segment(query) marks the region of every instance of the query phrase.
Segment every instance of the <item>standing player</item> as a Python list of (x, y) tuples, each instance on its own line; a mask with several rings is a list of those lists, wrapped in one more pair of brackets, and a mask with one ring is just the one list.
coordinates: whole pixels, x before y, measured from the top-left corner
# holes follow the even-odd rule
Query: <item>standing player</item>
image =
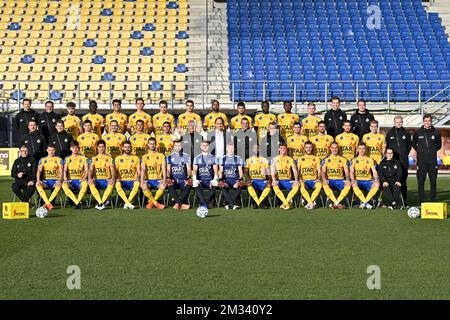
[[(291, 202), (294, 197), (297, 193), (299, 189), (298, 172), (295, 163), (293, 159), (287, 155), (287, 146), (284, 142), (279, 145), (279, 155), (272, 160), (271, 167), (272, 184), (274, 191), (277, 196), (282, 202), (281, 208), (287, 210), (291, 208)], [(289, 194), (286, 198), (281, 190), (289, 190)]]
[[(357, 150), (358, 156), (351, 161), (350, 172), (352, 183), (353, 190), (355, 194), (361, 201), (360, 208), (362, 209), (366, 208), (368, 209), (372, 209), (372, 205), (369, 204), (369, 202), (377, 192), (379, 188), (378, 173), (375, 164), (374, 160), (366, 155), (366, 146), (364, 142), (359, 142)], [(368, 192), (366, 197), (361, 190), (361, 189)]]
[(251, 117), (245, 114), (246, 110), (245, 103), (241, 101), (237, 104), (237, 108), (238, 114), (230, 120), (230, 127), (235, 133), (238, 129), (242, 129), (242, 124), (241, 126), (242, 119), (247, 119), (249, 124), (249, 128), (253, 127), (252, 126), (253, 121)]
[[(117, 173), (117, 180), (115, 185), (117, 193), (120, 197), (125, 203), (123, 209), (134, 209), (135, 207), (132, 203), (134, 197), (138, 194), (139, 190), (140, 166), (140, 160), (138, 157), (131, 154), (131, 144), (129, 141), (125, 141), (122, 146), (123, 154), (116, 157), (115, 162), (115, 166)], [(128, 198), (124, 190), (131, 190)]]
[(114, 159), (118, 156), (122, 154), (122, 144), (127, 140), (125, 135), (121, 133), (118, 132), (119, 128), (118, 123), (116, 120), (112, 120), (109, 125), (109, 133), (105, 134), (103, 138), (105, 140), (107, 153), (108, 154)]
[(386, 146), (385, 142), (385, 138), (383, 134), (378, 133), (378, 121), (372, 120), (370, 123), (370, 133), (365, 134), (362, 139), (362, 142), (366, 143), (368, 156), (372, 158), (376, 163), (378, 165), (379, 165), (384, 155)]
[(222, 193), (224, 197), (226, 202), (225, 209), (232, 209), (234, 210), (239, 209), (237, 202), (240, 196), (242, 189), (244, 185), (243, 180), (243, 160), (238, 156), (234, 154), (234, 143), (229, 143), (226, 147), (226, 153), (223, 157), (219, 159), (219, 180), (222, 180), (219, 183), (219, 187), (221, 187)]
[[(330, 208), (335, 209), (337, 208), (342, 209), (346, 206), (340, 203), (343, 201), (351, 189), (350, 177), (347, 159), (339, 155), (339, 145), (334, 141), (330, 146), (331, 154), (322, 161), (322, 180), (324, 192), (331, 201)], [(337, 190), (340, 191), (338, 198), (335, 197), (333, 190)]]
[(145, 125), (143, 120), (137, 120), (135, 126), (135, 133), (128, 139), (131, 143), (132, 147), (132, 153), (140, 158), (146, 154), (148, 150), (148, 143), (150, 136), (149, 134), (145, 133), (144, 132), (144, 127)]
[(81, 154), (85, 156), (89, 159), (96, 155), (96, 145), (99, 139), (98, 135), (92, 132), (92, 125), (91, 121), (87, 120), (83, 123), (83, 125), (84, 133), (79, 136), (78, 136), (77, 140), (81, 149)]
[[(322, 188), (322, 185), (320, 181), (321, 173), (321, 165), (319, 157), (313, 155), (313, 144), (309, 141), (305, 143), (305, 155), (301, 156), (298, 161), (299, 178), (300, 184), (300, 188), (301, 194), (307, 203), (305, 206), (306, 209), (314, 209), (316, 205), (315, 199), (318, 197)], [(308, 190), (313, 190), (311, 196), (309, 195)]]
[[(72, 154), (65, 158), (64, 162), (63, 177), (63, 181), (62, 188), (66, 195), (73, 203), (75, 209), (82, 209), (81, 202), (88, 188), (87, 177), (88, 179), (88, 161), (86, 157), (79, 154), (80, 150), (79, 142), (75, 141), (72, 141), (70, 149), (71, 149)], [(78, 196), (75, 196), (72, 190), (79, 190)]]
[[(213, 199), (215, 195), (216, 189), (218, 185), (218, 167), (215, 156), (209, 153), (209, 141), (202, 141), (200, 146), (201, 150), (201, 154), (197, 155), (194, 159), (193, 166), (193, 186), (196, 190), (196, 192), (200, 202), (200, 206), (208, 207), (208, 205)], [(208, 191), (206, 198), (202, 190), (203, 189), (207, 189)]]
[(111, 123), (114, 119), (117, 123), (118, 127), (118, 132), (123, 134), (126, 132), (127, 124), (127, 115), (121, 112), (121, 100), (117, 99), (112, 100), (113, 113), (106, 115), (106, 124), (105, 131), (108, 133), (112, 132), (110, 127)]
[(98, 135), (100, 139), (103, 131), (104, 121), (104, 117), (97, 113), (97, 102), (93, 100), (90, 101), (89, 102), (89, 110), (90, 112), (82, 117), (83, 124), (86, 120), (87, 120), (91, 121), (93, 129), (93, 132)]
[(258, 147), (255, 143), (252, 148), (252, 156), (248, 158), (245, 164), (245, 176), (249, 178), (250, 181), (247, 184), (247, 189), (249, 194), (254, 202), (253, 207), (255, 209), (259, 207), (264, 209), (268, 208), (266, 201), (267, 197), (270, 193), (271, 189), (271, 184), (269, 179), (270, 175), (270, 169), (268, 161), (264, 157), (260, 157), (258, 153)]
[[(149, 209), (155, 207), (162, 210), (165, 206), (157, 201), (163, 194), (166, 187), (167, 173), (165, 155), (156, 151), (156, 142), (155, 138), (151, 137), (148, 142), (149, 148), (149, 152), (142, 158), (141, 175), (141, 187), (145, 196), (148, 198), (148, 203), (146, 207)], [(157, 189), (155, 196), (153, 196), (151, 189)]]
[(68, 102), (66, 105), (67, 110), (68, 114), (62, 118), (66, 132), (72, 137), (72, 140), (77, 140), (78, 136), (82, 133), (81, 122), (80, 118), (79, 117), (75, 115), (75, 112), (76, 104), (72, 102)]
[(290, 101), (284, 101), (283, 105), (285, 112), (281, 114), (279, 114), (277, 118), (279, 127), (280, 129), (281, 136), (285, 139), (293, 134), (293, 125), (299, 121), (299, 116), (296, 114), (292, 113), (292, 102)]
[[(91, 159), (89, 171), (89, 185), (90, 191), (93, 196), (98, 204), (94, 207), (98, 210), (103, 210), (114, 188), (116, 172), (115, 174), (114, 160), (110, 156), (106, 155), (106, 144), (104, 140), (99, 140), (97, 143), (97, 148), (98, 154)], [(103, 196), (100, 196), (99, 190), (104, 190)]]
[[(61, 158), (55, 156), (55, 148), (50, 144), (47, 148), (47, 152), (48, 156), (40, 159), (38, 165), (36, 181), (36, 189), (43, 200), (45, 204), (44, 206), (49, 210), (53, 210), (53, 206), (51, 203), (57, 196), (61, 188), (61, 183), (63, 172), (63, 162)], [(45, 192), (45, 189), (53, 189), (49, 199)], [(43, 178), (41, 181), (41, 177)]]
[(204, 125), (204, 130), (209, 132), (210, 131), (215, 129), (215, 123), (217, 118), (222, 118), (224, 122), (224, 127), (227, 128), (228, 126), (228, 122), (227, 118), (225, 114), (221, 112), (219, 112), (219, 101), (217, 100), (212, 100), (211, 105), (212, 112), (211, 112), (205, 116), (203, 127)]
[(289, 156), (293, 158), (297, 162), (298, 158), (304, 154), (304, 146), (307, 141), (308, 141), (308, 137), (305, 136), (301, 134), (301, 124), (298, 122), (293, 124), (293, 135), (289, 136), (287, 139), (288, 152)]
[(318, 133), (310, 139), (314, 146), (314, 154), (322, 160), (330, 154), (330, 146), (331, 144), (334, 140), (332, 136), (326, 134), (326, 124), (323, 120), (318, 123)]
[(154, 115), (153, 118), (153, 128), (155, 136), (155, 138), (158, 138), (164, 132), (163, 127), (164, 123), (168, 122), (169, 124), (169, 128), (172, 132), (173, 131), (175, 127), (173, 115), (169, 114), (168, 111), (168, 105), (167, 101), (163, 100), (161, 100), (159, 104), (160, 112)]
[(165, 157), (171, 154), (176, 138), (171, 132), (171, 126), (169, 122), (165, 122), (162, 127), (163, 132), (156, 138), (158, 152), (162, 153)]
[(263, 101), (261, 104), (262, 113), (257, 114), (255, 117), (255, 122), (254, 126), (257, 131), (259, 140), (260, 139), (267, 135), (268, 129), (270, 123), (276, 123), (277, 119), (275, 115), (270, 113), (269, 112), (270, 106), (268, 101)]
[(343, 126), (344, 132), (336, 136), (335, 140), (339, 146), (341, 155), (349, 161), (351, 161), (355, 156), (356, 151), (359, 140), (358, 136), (352, 133), (351, 132), (351, 125), (349, 120), (343, 121)]
[(186, 112), (179, 115), (178, 118), (178, 132), (180, 136), (181, 136), (185, 135), (188, 131), (188, 126), (190, 121), (194, 121), (195, 131), (202, 126), (201, 116), (197, 114), (193, 111), (194, 109), (194, 102), (191, 100), (187, 100), (185, 104), (186, 110)]
[(152, 117), (147, 113), (144, 110), (145, 103), (143, 98), (137, 98), (135, 101), (137, 111), (131, 115), (129, 116), (128, 121), (127, 130), (132, 136), (136, 131), (137, 121), (142, 121), (143, 123), (143, 127), (142, 131), (147, 134), (152, 126)]
[[(185, 210), (191, 208), (187, 201), (192, 188), (191, 171), (191, 165), (190, 156), (187, 154), (182, 152), (182, 144), (180, 140), (176, 140), (174, 143), (174, 152), (167, 157), (167, 169), (168, 177), (167, 182), (169, 193), (175, 200), (174, 209), (181, 209)], [(177, 193), (177, 189), (181, 190), (180, 195)]]
[(317, 134), (318, 130), (318, 123), (322, 120), (316, 114), (315, 116), (316, 111), (316, 107), (314, 103), (308, 103), (307, 106), (307, 111), (308, 113), (306, 117), (302, 119), (303, 134), (309, 138), (310, 139)]

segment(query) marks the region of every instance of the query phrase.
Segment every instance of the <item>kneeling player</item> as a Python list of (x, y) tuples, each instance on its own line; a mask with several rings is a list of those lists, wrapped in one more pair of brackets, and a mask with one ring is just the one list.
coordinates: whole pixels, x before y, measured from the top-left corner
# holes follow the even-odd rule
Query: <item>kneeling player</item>
[(226, 153), (219, 161), (219, 180), (221, 180), (218, 187), (221, 187), (223, 195), (227, 204), (225, 205), (225, 209), (231, 209), (235, 210), (239, 208), (237, 202), (241, 194), (242, 188), (245, 184), (243, 182), (243, 163), (242, 159), (238, 156), (234, 154), (234, 144), (232, 143), (226, 145)]
[[(98, 155), (92, 158), (89, 173), (90, 173), (89, 186), (91, 193), (97, 202), (98, 204), (94, 207), (98, 210), (103, 210), (114, 188), (115, 180), (115, 174), (114, 161), (111, 156), (106, 155), (106, 144), (104, 140), (97, 141), (97, 147)], [(100, 196), (99, 190), (104, 190), (103, 196)]]
[[(63, 162), (61, 158), (55, 156), (55, 147), (50, 144), (47, 148), (47, 152), (48, 156), (40, 159), (38, 165), (36, 181), (36, 189), (43, 200), (45, 204), (44, 206), (49, 210), (53, 209), (53, 205), (51, 203), (57, 196), (61, 188), (61, 182), (63, 174)], [(53, 189), (53, 190), (49, 199), (45, 192), (45, 189)], [(40, 179), (42, 175), (43, 180)]]
[[(132, 147), (130, 141), (124, 141), (122, 148), (123, 154), (115, 158), (115, 165), (117, 173), (116, 190), (121, 199), (125, 202), (123, 209), (134, 209), (135, 207), (132, 203), (134, 197), (138, 194), (139, 190), (140, 164), (140, 159), (136, 156), (131, 154)], [(128, 198), (124, 190), (131, 190)]]
[[(255, 144), (252, 151), (252, 155), (246, 162), (245, 167), (246, 175), (250, 180), (249, 184), (247, 187), (248, 192), (254, 202), (253, 207), (256, 208), (261, 207), (259, 208), (268, 209), (266, 202), (267, 197), (271, 191), (270, 182), (268, 178), (270, 175), (269, 165), (267, 159), (259, 156), (258, 151), (258, 146)], [(257, 194), (260, 193), (260, 196)]]
[[(78, 141), (72, 141), (70, 149), (72, 154), (64, 159), (64, 179), (62, 187), (66, 195), (73, 203), (75, 209), (82, 209), (81, 201), (86, 193), (88, 186), (87, 180), (88, 174), (88, 161), (86, 157), (79, 154), (80, 148)], [(74, 194), (72, 190), (79, 190), (78, 197)]]
[[(321, 172), (320, 161), (319, 157), (313, 155), (313, 144), (309, 141), (304, 145), (305, 154), (298, 159), (298, 163), (300, 186), (301, 184), (300, 190), (303, 197), (307, 203), (305, 206), (306, 209), (313, 209), (316, 205), (315, 199), (317, 198), (320, 193), (322, 186), (320, 180)], [(313, 190), (311, 196), (309, 195), (308, 190)]]
[[(338, 208), (340, 209), (345, 208), (345, 205), (341, 204), (342, 200), (347, 196), (351, 188), (350, 178), (347, 159), (339, 155), (339, 145), (334, 141), (330, 146), (331, 155), (327, 156), (322, 162), (322, 178), (323, 188), (327, 196), (331, 201), (330, 208), (334, 209)], [(337, 199), (333, 192), (335, 190), (341, 191)]]
[[(350, 169), (350, 173), (352, 181), (352, 185), (354, 193), (361, 201), (360, 208), (363, 209), (363, 208), (372, 209), (372, 207), (369, 202), (377, 192), (379, 188), (378, 175), (376, 168), (375, 161), (371, 158), (366, 155), (366, 144), (362, 142), (358, 144), (357, 152), (358, 156), (352, 160)], [(361, 190), (369, 191), (366, 197)]]
[[(272, 160), (271, 167), (272, 184), (274, 191), (277, 196), (282, 202), (281, 208), (287, 210), (291, 208), (291, 204), (292, 200), (297, 193), (299, 188), (298, 173), (295, 163), (293, 159), (287, 155), (287, 145), (284, 143), (279, 143), (279, 155)], [(286, 198), (281, 190), (289, 190), (289, 194)], [(293, 176), (294, 180), (291, 180)]]
[[(169, 178), (167, 180), (168, 189), (170, 194), (175, 200), (174, 209), (188, 209), (191, 207), (187, 202), (192, 186), (192, 180), (190, 179), (191, 173), (191, 165), (190, 156), (187, 154), (182, 152), (182, 144), (180, 140), (176, 140), (174, 143), (174, 152), (167, 157), (167, 170)], [(181, 190), (180, 196), (177, 192), (177, 189)]]
[[(209, 141), (202, 141), (200, 145), (201, 153), (194, 158), (193, 167), (193, 187), (195, 188), (197, 196), (200, 202), (200, 206), (208, 207), (211, 202), (215, 196), (216, 189), (218, 185), (218, 166), (215, 157), (209, 153)], [(203, 192), (203, 189), (209, 190), (206, 196)]]
[[(148, 143), (149, 147), (149, 151), (142, 159), (141, 187), (145, 196), (148, 198), (148, 203), (146, 207), (149, 209), (155, 207), (159, 209), (164, 209), (164, 205), (157, 201), (164, 193), (166, 186), (165, 182), (167, 178), (166, 164), (165, 157), (163, 154), (156, 151), (156, 142), (155, 138), (150, 138)], [(152, 193), (152, 189), (157, 189), (154, 197)]]

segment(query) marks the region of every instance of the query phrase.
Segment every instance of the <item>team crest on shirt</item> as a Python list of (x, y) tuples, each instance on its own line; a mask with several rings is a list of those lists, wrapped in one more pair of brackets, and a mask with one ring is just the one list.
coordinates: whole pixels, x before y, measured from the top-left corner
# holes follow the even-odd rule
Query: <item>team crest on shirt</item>
[(82, 135), (81, 140), (84, 140), (84, 136), (83, 137)]
[(136, 141), (137, 139), (135, 136), (133, 140)]
[(120, 162), (123, 163), (125, 161), (122, 159), (120, 159)]
[(370, 140), (370, 137), (367, 137), (367, 140)]
[[(39, 138), (37, 141), (37, 143), (40, 143), (41, 142)], [(431, 138), (434, 139), (434, 136)]]
[(359, 162), (359, 160), (354, 161), (358, 164)]
[(434, 134), (433, 136), (432, 134), (431, 139), (433, 139), (434, 141), (435, 137)]
[(30, 167), (31, 167), (31, 163), (28, 163), (27, 166)]
[(366, 122), (369, 122), (369, 120), (370, 119), (366, 118)]
[(109, 118), (111, 121), (113, 118), (112, 114)]
[(314, 140), (317, 142), (320, 140), (317, 138)]
[(394, 165), (394, 169), (397, 169), (397, 165)]
[(47, 160), (44, 160), (44, 163), (47, 163)]
[(340, 140), (343, 140), (343, 137), (341, 135)]
[[(338, 118), (341, 120), (343, 120), (343, 117), (341, 116)], [(330, 120), (331, 120), (331, 119), (330, 118)]]
[(328, 163), (331, 163), (331, 159), (328, 159)]

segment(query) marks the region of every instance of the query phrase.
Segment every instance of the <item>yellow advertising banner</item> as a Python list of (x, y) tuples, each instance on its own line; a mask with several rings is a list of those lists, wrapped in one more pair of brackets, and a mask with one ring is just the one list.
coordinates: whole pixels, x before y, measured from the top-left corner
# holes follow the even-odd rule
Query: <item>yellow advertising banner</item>
[(10, 176), (11, 174), (11, 169), (15, 160), (16, 160), (19, 155), (18, 148), (0, 148), (0, 176)]

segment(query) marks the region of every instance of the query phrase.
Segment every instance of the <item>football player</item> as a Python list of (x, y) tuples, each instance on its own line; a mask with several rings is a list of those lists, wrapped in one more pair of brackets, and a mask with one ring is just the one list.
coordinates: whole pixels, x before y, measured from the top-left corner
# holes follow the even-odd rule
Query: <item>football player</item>
[(164, 132), (163, 127), (164, 123), (168, 122), (169, 124), (170, 131), (174, 132), (173, 131), (175, 128), (173, 115), (168, 113), (168, 105), (167, 101), (163, 100), (161, 100), (159, 104), (160, 112), (154, 115), (153, 118), (153, 130), (156, 138), (158, 138)]
[(98, 135), (92, 132), (92, 124), (90, 120), (86, 120), (83, 124), (84, 133), (78, 136), (77, 140), (79, 144), (81, 152), (80, 153), (85, 156), (89, 159), (96, 155), (96, 143), (97, 143), (99, 139)]
[[(196, 190), (196, 192), (200, 202), (200, 206), (208, 207), (209, 203), (211, 202), (215, 195), (216, 189), (218, 185), (218, 167), (215, 156), (209, 153), (209, 141), (202, 141), (200, 147), (201, 153), (194, 158), (193, 167), (193, 186)], [(208, 194), (205, 196), (202, 189), (208, 190)]]
[[(43, 200), (45, 204), (44, 206), (49, 210), (53, 210), (53, 206), (51, 203), (57, 196), (61, 188), (61, 182), (63, 175), (63, 162), (61, 158), (55, 156), (55, 147), (50, 144), (47, 148), (47, 152), (48, 156), (40, 159), (38, 165), (36, 181), (36, 189)], [(53, 190), (49, 198), (47, 196), (44, 189), (51, 189)]]
[(268, 101), (263, 101), (261, 104), (262, 113), (257, 114), (255, 117), (255, 121), (254, 125), (256, 130), (257, 130), (258, 136), (259, 139), (267, 135), (269, 123), (276, 123), (277, 119), (275, 115), (270, 113), (269, 112), (270, 106)]
[(375, 120), (370, 121), (370, 133), (365, 134), (361, 140), (366, 144), (367, 148), (367, 155), (375, 161), (377, 165), (379, 165), (384, 155), (386, 147), (386, 144), (384, 134), (378, 133), (378, 129), (379, 123)]
[(355, 157), (357, 146), (359, 142), (359, 137), (351, 132), (351, 124), (349, 120), (343, 121), (343, 126), (344, 132), (336, 136), (335, 140), (339, 146), (341, 155), (350, 161)]
[(247, 119), (249, 124), (249, 128), (253, 127), (252, 126), (253, 121), (251, 117), (245, 114), (246, 110), (245, 103), (241, 101), (237, 104), (237, 108), (238, 114), (232, 118), (231, 118), (230, 122), (230, 126), (233, 131), (237, 131), (238, 129), (242, 129), (242, 125), (241, 124), (243, 118)]
[(237, 202), (240, 196), (242, 188), (245, 184), (243, 182), (243, 160), (238, 156), (234, 154), (234, 143), (229, 143), (226, 147), (226, 153), (223, 157), (219, 159), (219, 186), (221, 189), (226, 202), (225, 209), (232, 209), (234, 210), (239, 209)]
[[(271, 183), (269, 179), (270, 175), (270, 170), (269, 163), (267, 159), (259, 156), (258, 151), (258, 146), (253, 144), (252, 151), (252, 156), (248, 158), (245, 164), (245, 176), (249, 178), (250, 181), (247, 184), (247, 189), (249, 194), (254, 202), (253, 208), (258, 208), (267, 209), (268, 207), (266, 203), (267, 196), (270, 194), (271, 188)], [(261, 193), (259, 196), (257, 192)]]
[(112, 101), (113, 113), (106, 115), (106, 125), (105, 129), (107, 133), (111, 132), (110, 126), (112, 121), (116, 121), (118, 125), (118, 132), (123, 134), (126, 132), (127, 126), (127, 115), (121, 112), (121, 100), (115, 99)]
[[(135, 207), (132, 203), (134, 197), (138, 194), (139, 190), (140, 164), (140, 159), (136, 156), (131, 154), (131, 144), (129, 141), (125, 141), (122, 146), (123, 154), (116, 157), (115, 161), (115, 167), (117, 174), (117, 180), (115, 185), (117, 193), (120, 197), (125, 203), (123, 209), (134, 209)], [(124, 190), (131, 190), (128, 198)]]
[(135, 100), (136, 108), (136, 112), (129, 116), (128, 121), (127, 130), (132, 136), (136, 131), (137, 120), (138, 121), (142, 121), (143, 123), (143, 127), (142, 131), (147, 134), (152, 126), (152, 117), (147, 113), (144, 110), (145, 103), (143, 98), (138, 98)]
[(119, 132), (119, 126), (117, 121), (116, 120), (112, 120), (109, 125), (109, 129), (110, 131), (102, 138), (105, 140), (107, 153), (109, 155), (114, 159), (118, 156), (122, 154), (122, 144), (127, 140), (125, 135)]
[[(315, 199), (319, 196), (322, 186), (320, 181), (321, 173), (321, 166), (319, 157), (313, 155), (313, 144), (309, 141), (305, 143), (305, 154), (298, 159), (298, 164), (300, 187), (301, 194), (307, 203), (305, 206), (306, 209), (314, 209), (316, 205)], [(310, 196), (307, 190), (314, 190)]]
[(318, 124), (321, 120), (321, 118), (316, 115), (315, 116), (316, 111), (316, 107), (314, 103), (308, 103), (307, 106), (307, 111), (308, 113), (306, 117), (302, 119), (303, 133), (305, 135), (309, 138), (310, 138), (316, 135), (318, 131)]
[(79, 117), (75, 115), (75, 112), (76, 104), (72, 102), (68, 102), (66, 105), (67, 111), (69, 113), (60, 120), (64, 120), (64, 124), (66, 132), (72, 137), (72, 140), (77, 140), (77, 137), (82, 133), (81, 122), (81, 121)]
[(299, 117), (296, 113), (292, 113), (292, 102), (290, 101), (284, 101), (283, 105), (285, 112), (281, 114), (279, 114), (277, 118), (279, 127), (280, 128), (280, 132), (283, 138), (285, 139), (293, 134), (293, 125), (299, 121)]
[(150, 135), (146, 133), (144, 133), (144, 127), (145, 125), (143, 120), (137, 120), (135, 126), (135, 133), (128, 139), (131, 143), (132, 147), (132, 153), (140, 158), (145, 155), (148, 151), (148, 141), (150, 137)]
[(211, 106), (212, 112), (211, 112), (205, 116), (203, 125), (205, 131), (210, 131), (215, 129), (215, 123), (216, 119), (220, 117), (221, 118), (223, 119), (225, 128), (229, 127), (228, 126), (228, 120), (225, 114), (221, 112), (219, 112), (219, 109), (220, 105), (218, 100), (212, 100), (211, 102)]
[(287, 140), (288, 152), (289, 156), (293, 158), (297, 162), (298, 158), (304, 154), (304, 144), (308, 141), (308, 137), (305, 137), (307, 136), (301, 134), (301, 123), (298, 122), (293, 124), (293, 135), (289, 136), (286, 140)]
[(179, 115), (178, 118), (178, 132), (180, 136), (181, 136), (187, 133), (188, 129), (188, 125), (190, 121), (194, 121), (195, 128), (201, 128), (202, 124), (201, 116), (193, 111), (194, 109), (194, 102), (191, 100), (187, 100), (185, 104), (186, 110), (186, 112)]
[[(176, 140), (174, 143), (173, 153), (166, 158), (167, 166), (167, 173), (168, 177), (167, 182), (169, 193), (175, 201), (174, 209), (181, 209), (185, 210), (191, 208), (187, 201), (192, 188), (191, 171), (191, 165), (190, 156), (187, 154), (182, 152), (182, 144), (180, 140)], [(180, 194), (177, 193), (177, 190), (181, 190)]]
[(84, 122), (88, 120), (92, 122), (93, 132), (99, 136), (100, 139), (102, 134), (104, 124), (104, 120), (103, 116), (97, 113), (97, 102), (93, 100), (92, 99), (89, 103), (89, 108), (90, 112), (82, 117), (82, 121)]
[[(145, 196), (148, 198), (148, 203), (146, 207), (149, 209), (155, 207), (162, 210), (165, 206), (157, 201), (164, 193), (166, 187), (167, 173), (165, 155), (156, 151), (156, 142), (155, 138), (151, 137), (148, 143), (149, 147), (149, 151), (142, 159), (141, 187)], [(152, 189), (157, 189), (154, 197), (152, 193)]]
[(163, 154), (165, 156), (171, 155), (175, 139), (177, 138), (171, 132), (171, 126), (169, 122), (164, 122), (163, 126), (162, 127), (163, 132), (156, 138), (157, 144), (157, 148), (158, 152)]
[(331, 144), (334, 140), (332, 136), (326, 134), (326, 122), (324, 121), (319, 121), (318, 126), (318, 133), (310, 139), (314, 146), (314, 155), (318, 157), (321, 161), (322, 160), (330, 154), (330, 146)]

